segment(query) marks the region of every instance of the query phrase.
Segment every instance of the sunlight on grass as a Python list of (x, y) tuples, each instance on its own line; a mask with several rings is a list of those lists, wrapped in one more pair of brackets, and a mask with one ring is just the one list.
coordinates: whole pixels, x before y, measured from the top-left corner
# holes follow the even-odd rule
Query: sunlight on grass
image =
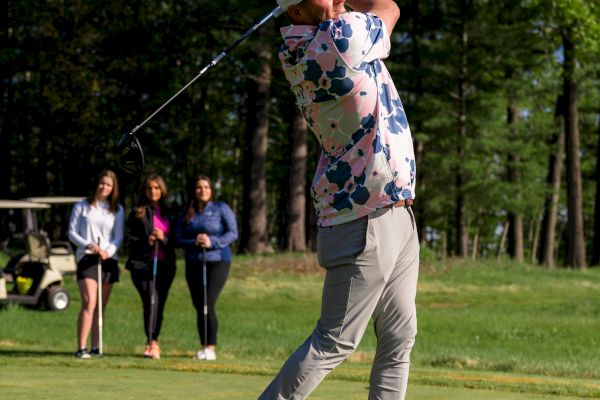
[[(551, 395), (591, 397), (600, 396), (600, 338), (600, 310), (597, 304), (600, 293), (600, 271), (545, 270), (488, 261), (483, 263), (450, 260), (422, 267), (417, 298), (419, 331), (412, 359), (411, 387), (418, 387), (409, 398), (418, 399), (430, 390), (437, 393), (435, 399), (475, 399), (459, 392), (465, 388), (496, 391), (496, 396), (478, 398), (518, 399), (517, 393), (529, 394), (537, 400)], [(103, 370), (109, 376), (116, 370), (145, 375), (147, 371), (210, 374), (225, 382), (230, 375), (258, 378), (255, 389), (259, 390), (277, 371), (286, 358), (311, 332), (319, 316), (323, 272), (316, 264), (314, 255), (289, 254), (236, 258), (230, 278), (217, 305), (220, 319), (218, 362), (208, 365), (191, 360), (199, 347), (195, 318), (181, 262), (167, 303), (161, 341), (163, 359), (156, 363), (140, 357), (144, 345), (143, 324), (140, 301), (127, 272), (116, 286), (106, 313), (104, 337), (106, 358), (83, 364), (72, 356), (75, 349), (75, 323), (80, 302), (74, 278), (68, 276), (64, 284), (74, 301), (65, 312), (52, 313), (10, 305), (0, 310), (0, 375), (24, 373), (31, 368), (64, 368), (70, 371)], [(332, 397), (313, 398), (335, 398), (335, 392), (353, 382), (364, 400), (376, 343), (371, 325), (357, 351), (330, 375)], [(237, 392), (231, 387), (232, 398), (253, 398), (247, 388)], [(435, 392), (435, 387), (457, 390), (454, 395), (442, 396), (443, 390)], [(353, 398), (339, 395), (337, 399)]]

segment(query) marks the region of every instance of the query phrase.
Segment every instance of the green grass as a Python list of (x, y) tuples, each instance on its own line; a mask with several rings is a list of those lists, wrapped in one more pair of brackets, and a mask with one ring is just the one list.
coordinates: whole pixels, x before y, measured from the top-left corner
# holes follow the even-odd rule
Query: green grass
[[(0, 382), (0, 392), (4, 398), (15, 400), (53, 400), (59, 397), (66, 400), (85, 398), (89, 400), (114, 399), (176, 400), (183, 399), (217, 399), (238, 400), (255, 399), (270, 381), (270, 377), (262, 375), (242, 374), (233, 372), (223, 373), (206, 371), (180, 370), (167, 364), (161, 369), (144, 366), (123, 365), (109, 368), (104, 364), (115, 364), (113, 359), (96, 360), (92, 363), (84, 361), (72, 362), (67, 366), (62, 363), (50, 362), (39, 364), (39, 359), (25, 359), (29, 365), (0, 365), (0, 373), (3, 378)], [(490, 390), (457, 388), (426, 385), (411, 383), (407, 397), (412, 400), (448, 400), (471, 399), (506, 400), (558, 399), (558, 396), (494, 391)], [(365, 383), (332, 379), (326, 379), (309, 398), (316, 400), (364, 400), (367, 396), (367, 387)], [(560, 400), (576, 399), (578, 397), (560, 397)]]
[(422, 277), (419, 294), (420, 324), (421, 333), (418, 348), (415, 352), (416, 362), (433, 366), (465, 367), (479, 369), (596, 378), (600, 378), (600, 309), (598, 302), (600, 295), (600, 271), (594, 270), (583, 272), (564, 270), (547, 271), (529, 267), (514, 267), (507, 265), (456, 267), (444, 272), (436, 272)]
[[(115, 289), (106, 314), (104, 333), (105, 359), (83, 362), (72, 357), (76, 341), (75, 323), (79, 306), (79, 297), (74, 279), (70, 276), (65, 284), (74, 301), (66, 312), (52, 313), (11, 306), (0, 309), (0, 376), (12, 378), (0, 380), (0, 394), (10, 393), (9, 398), (50, 398), (52, 390), (33, 389), (49, 383), (51, 373), (61, 379), (69, 398), (76, 398), (77, 383), (97, 374), (99, 381), (95, 395), (88, 398), (110, 398), (101, 387), (126, 388), (129, 381), (135, 388), (131, 398), (188, 398), (205, 386), (216, 390), (209, 398), (252, 399), (269, 382), (287, 356), (307, 337), (318, 317), (323, 272), (316, 266), (314, 255), (288, 254), (258, 257), (236, 257), (229, 280), (217, 306), (220, 314), (219, 361), (206, 365), (191, 359), (198, 346), (194, 313), (181, 264), (169, 297), (161, 336), (162, 360), (155, 362), (140, 359), (144, 341), (140, 301), (126, 272)], [(480, 263), (452, 261), (423, 263), (419, 284), (418, 303), (419, 332), (413, 355), (408, 399), (503, 399), (586, 398), (600, 397), (600, 271), (545, 270), (535, 267), (488, 261)], [(370, 361), (374, 355), (375, 338), (370, 328), (357, 352), (330, 375), (311, 399), (366, 399)], [(166, 396), (156, 389), (173, 381), (173, 392)]]

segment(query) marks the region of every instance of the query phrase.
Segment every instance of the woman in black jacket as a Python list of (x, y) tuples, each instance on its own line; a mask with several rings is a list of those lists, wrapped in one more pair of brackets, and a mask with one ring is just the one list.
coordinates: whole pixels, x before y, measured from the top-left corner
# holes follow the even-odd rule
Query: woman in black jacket
[[(162, 177), (156, 174), (152, 174), (147, 177), (141, 186), (138, 204), (131, 212), (126, 222), (126, 239), (129, 249), (129, 257), (125, 267), (130, 271), (133, 282), (142, 300), (144, 323), (147, 340), (147, 345), (144, 352), (146, 358), (160, 359), (160, 349), (158, 341), (163, 318), (163, 313), (169, 290), (175, 276), (176, 267), (174, 250), (169, 237), (175, 228), (166, 202), (167, 192), (167, 187)], [(154, 273), (155, 275), (155, 295), (154, 313), (152, 309), (152, 300)]]

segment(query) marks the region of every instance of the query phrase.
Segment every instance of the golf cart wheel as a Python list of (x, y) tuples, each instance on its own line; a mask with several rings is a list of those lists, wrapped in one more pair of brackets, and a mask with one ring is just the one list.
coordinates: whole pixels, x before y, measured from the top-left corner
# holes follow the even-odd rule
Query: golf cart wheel
[(61, 311), (67, 308), (70, 302), (70, 298), (66, 290), (61, 287), (57, 286), (52, 286), (47, 289), (46, 305), (48, 309), (52, 311)]

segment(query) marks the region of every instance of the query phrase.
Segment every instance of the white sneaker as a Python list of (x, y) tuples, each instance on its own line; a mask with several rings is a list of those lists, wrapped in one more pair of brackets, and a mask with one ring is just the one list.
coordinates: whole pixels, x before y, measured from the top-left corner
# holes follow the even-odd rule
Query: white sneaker
[(197, 352), (195, 356), (195, 359), (200, 360), (205, 360), (206, 358), (206, 356), (204, 350), (201, 350)]
[(204, 350), (205, 356), (207, 361), (211, 361), (216, 360), (216, 354), (214, 350), (210, 349), (206, 349)]
[(91, 354), (86, 350), (88, 349), (82, 348), (84, 349), (79, 349), (75, 354), (76, 357), (80, 359), (89, 359), (91, 358)]
[(199, 360), (204, 360), (211, 361), (216, 360), (216, 354), (214, 350), (210, 349), (205, 349), (198, 351), (195, 358)]

